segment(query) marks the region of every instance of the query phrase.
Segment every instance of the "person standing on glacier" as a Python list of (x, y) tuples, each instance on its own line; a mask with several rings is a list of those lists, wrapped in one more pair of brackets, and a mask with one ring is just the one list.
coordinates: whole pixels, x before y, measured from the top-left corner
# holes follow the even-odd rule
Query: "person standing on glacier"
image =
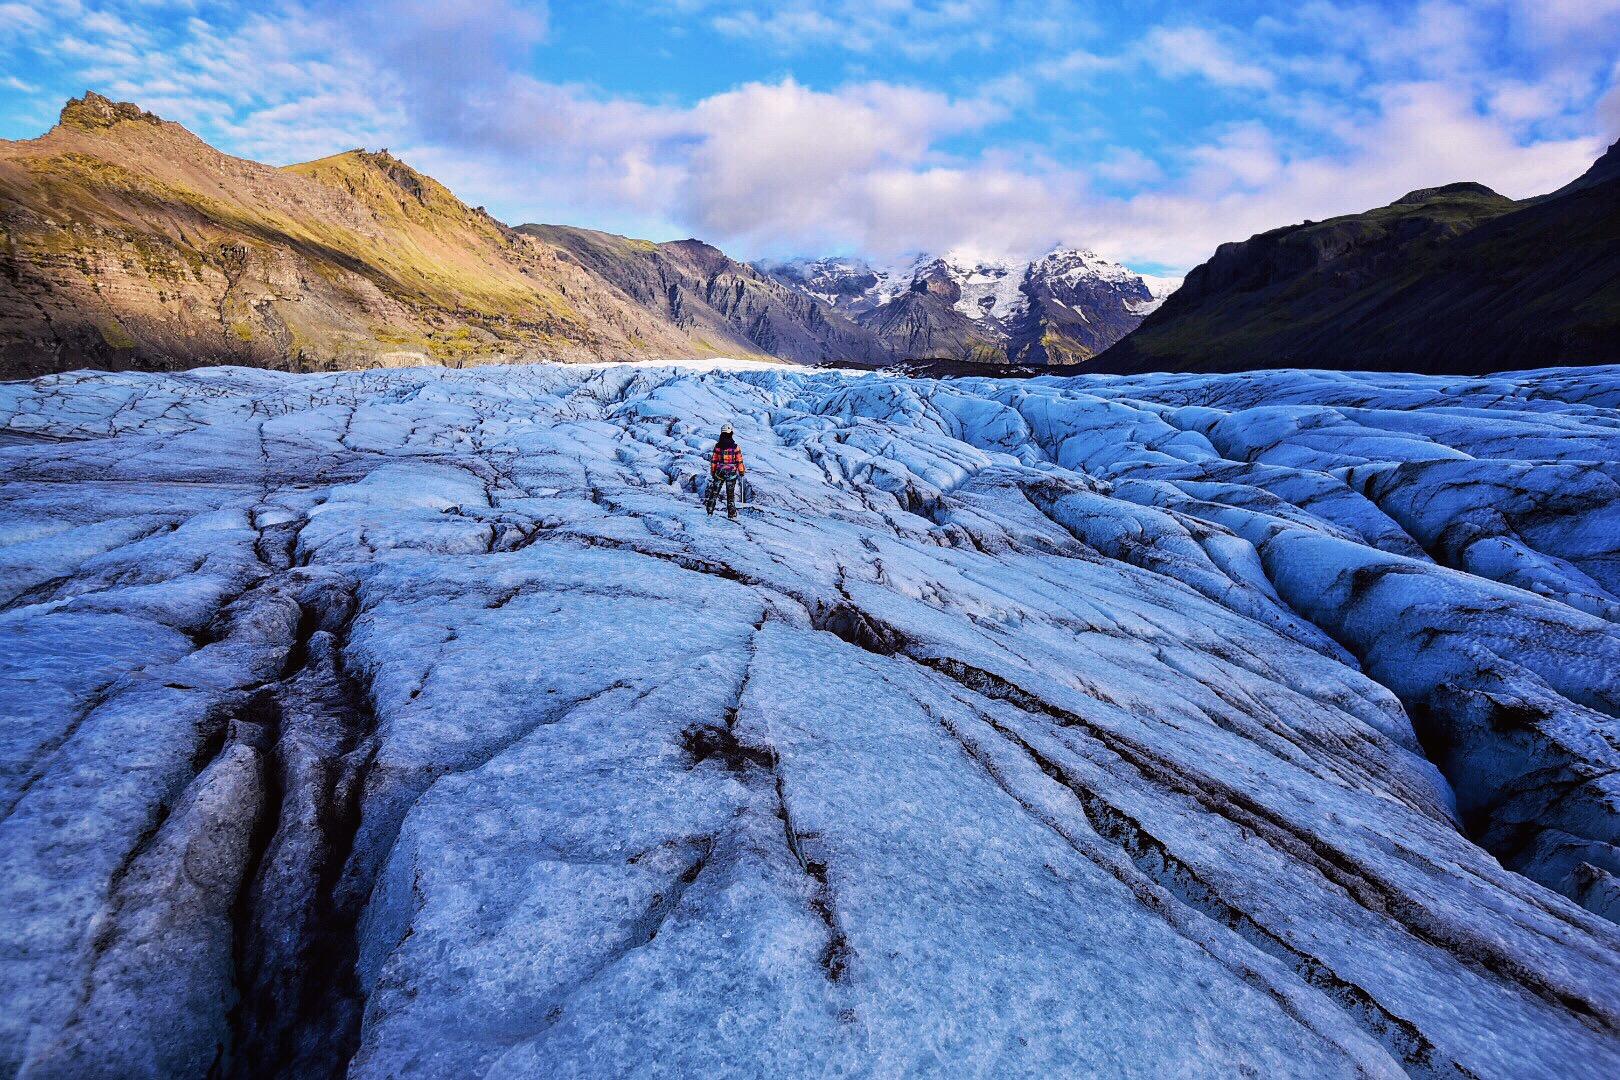
[(740, 449), (735, 442), (733, 428), (729, 422), (721, 426), (719, 437), (710, 454), (710, 477), (705, 504), (707, 512), (712, 515), (716, 508), (722, 487), (725, 492), (728, 517), (735, 521), (737, 517), (736, 501), (738, 489), (746, 472), (746, 466)]

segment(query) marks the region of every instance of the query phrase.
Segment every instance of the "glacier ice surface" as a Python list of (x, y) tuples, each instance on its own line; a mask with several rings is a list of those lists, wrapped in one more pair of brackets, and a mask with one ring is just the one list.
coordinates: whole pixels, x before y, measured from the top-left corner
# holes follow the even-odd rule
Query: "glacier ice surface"
[[(1620, 368), (1553, 370), (1468, 379), (1311, 372), (937, 381), (799, 369), (545, 366), (300, 375), (223, 368), (168, 375), (77, 373), (0, 386), (0, 956), (0, 1072), (38, 1077), (291, 1074), (378, 1077), (621, 1075), (1591, 1076), (1620, 1073)], [(696, 496), (714, 429), (735, 423), (757, 495), (738, 523), (706, 516)]]

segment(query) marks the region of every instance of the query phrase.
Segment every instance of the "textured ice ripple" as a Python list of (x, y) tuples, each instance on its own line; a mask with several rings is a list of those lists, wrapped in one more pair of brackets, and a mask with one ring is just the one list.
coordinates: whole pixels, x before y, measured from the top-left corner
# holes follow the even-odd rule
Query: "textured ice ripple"
[[(79, 373), (0, 387), (0, 957), (0, 1073), (33, 1076), (435, 1076), (933, 1074), (1580, 1076), (1620, 1072), (1620, 739), (1620, 369), (1590, 368), (1464, 379), (1312, 372), (945, 382), (785, 369), (702, 373), (636, 365), (290, 375), (229, 368), (170, 375)], [(738, 524), (706, 517), (696, 497), (708, 440), (722, 419), (737, 424), (759, 495)]]

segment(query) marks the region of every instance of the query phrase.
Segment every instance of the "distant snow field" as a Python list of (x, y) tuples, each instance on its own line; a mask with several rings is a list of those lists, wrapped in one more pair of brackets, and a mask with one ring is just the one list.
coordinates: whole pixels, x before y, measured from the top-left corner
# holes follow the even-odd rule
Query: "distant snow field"
[[(0, 1074), (36, 1077), (280, 1074), (369, 1077), (710, 1076), (1570, 1077), (1620, 1075), (1620, 367), (1557, 370), (1474, 379), (1284, 371), (1228, 376), (928, 380), (736, 364), (382, 370), (306, 377), (228, 368), (169, 375), (80, 373), (0, 386), (0, 795)], [(756, 494), (737, 522), (706, 515), (698, 495), (716, 428), (735, 423)]]
[(1133, 314), (1145, 316), (1157, 310), (1171, 294), (1181, 287), (1185, 278), (1148, 275), (1141, 275), (1141, 279), (1151, 294), (1152, 299), (1145, 303), (1127, 304)]

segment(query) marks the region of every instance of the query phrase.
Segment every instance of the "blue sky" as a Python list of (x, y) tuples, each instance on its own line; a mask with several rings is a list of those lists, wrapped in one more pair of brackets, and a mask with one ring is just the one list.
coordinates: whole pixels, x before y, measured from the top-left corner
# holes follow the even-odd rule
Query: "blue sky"
[(1216, 244), (1279, 225), (1377, 206), (1417, 187), (1472, 178), (1519, 197), (1561, 185), (1620, 134), (1620, 0), (1432, 0), (1422, 3), (1130, 3), (853, 0), (824, 3), (687, 0), (568, 2), (210, 4), (179, 0), (0, 0), (0, 138), (32, 138), (49, 127), (64, 98), (91, 87), (183, 123), (226, 151), (280, 164), (359, 146), (386, 147), (505, 220), (569, 222), (660, 239), (699, 235), (741, 256), (862, 252), (882, 259), (921, 249), (1016, 257), (1059, 243), (1088, 245), (1144, 271), (1178, 271), (1205, 258)]

